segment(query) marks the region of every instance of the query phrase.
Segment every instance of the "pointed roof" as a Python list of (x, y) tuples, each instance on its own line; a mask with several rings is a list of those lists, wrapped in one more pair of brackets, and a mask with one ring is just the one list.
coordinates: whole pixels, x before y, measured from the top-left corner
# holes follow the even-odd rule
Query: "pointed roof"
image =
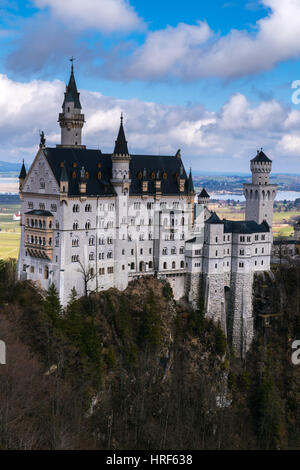
[(217, 212), (213, 212), (209, 219), (205, 222), (211, 224), (223, 224), (223, 220), (222, 222), (221, 220), (216, 213)]
[(190, 167), (190, 171), (188, 179), (188, 192), (190, 193), (194, 193), (194, 188), (192, 174), (191, 168)]
[(68, 84), (66, 88), (65, 97), (63, 105), (64, 106), (66, 102), (74, 102), (74, 107), (76, 108), (81, 109), (81, 105), (80, 100), (79, 98), (80, 94), (77, 89), (74, 73), (74, 71), (73, 62), (72, 62), (70, 79)]
[(121, 114), (120, 122), (120, 126), (118, 136), (116, 141), (115, 142), (114, 155), (129, 155), (125, 134), (123, 126), (123, 115)]
[(24, 158), (23, 161), (21, 169), (19, 176), (19, 179), (25, 179), (27, 175), (26, 169), (24, 163)]
[(270, 163), (273, 161), (269, 159), (262, 150), (259, 151), (258, 149), (256, 157), (255, 157), (250, 161), (253, 162)]
[(210, 198), (210, 196), (207, 192), (205, 188), (204, 187), (198, 197), (201, 198)]
[(68, 182), (69, 180), (68, 178), (66, 169), (65, 164), (64, 165), (61, 170), (60, 181), (61, 182)]

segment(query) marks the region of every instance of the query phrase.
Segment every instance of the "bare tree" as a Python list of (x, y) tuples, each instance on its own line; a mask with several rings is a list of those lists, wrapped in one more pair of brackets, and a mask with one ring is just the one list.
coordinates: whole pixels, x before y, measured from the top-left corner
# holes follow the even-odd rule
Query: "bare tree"
[(94, 268), (93, 268), (89, 265), (85, 266), (79, 259), (78, 261), (79, 267), (77, 271), (81, 274), (84, 284), (84, 294), (86, 298), (87, 298), (90, 292), (92, 292), (92, 291), (89, 287), (90, 282), (95, 279), (96, 275)]

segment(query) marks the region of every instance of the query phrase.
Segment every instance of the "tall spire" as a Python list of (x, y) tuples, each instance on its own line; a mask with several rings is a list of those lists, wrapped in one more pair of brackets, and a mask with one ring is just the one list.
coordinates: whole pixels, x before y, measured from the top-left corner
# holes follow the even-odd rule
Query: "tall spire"
[(79, 98), (80, 94), (77, 89), (74, 73), (74, 68), (73, 63), (74, 59), (73, 56), (70, 60), (72, 64), (71, 67), (71, 72), (69, 82), (66, 88), (65, 97), (63, 105), (64, 108), (66, 102), (74, 102), (74, 107), (80, 109), (81, 109), (81, 105), (80, 100)]
[(190, 171), (188, 181), (188, 192), (190, 193), (194, 193), (194, 186), (193, 184), (192, 171), (190, 167)]
[(19, 179), (23, 179), (23, 180), (25, 179), (27, 174), (24, 162), (24, 158), (23, 161), (21, 169), (19, 176)]
[(59, 113), (59, 122), (61, 129), (61, 142), (59, 146), (68, 147), (84, 148), (81, 142), (82, 138), (82, 128), (84, 124), (84, 114), (81, 113), (81, 104), (79, 98), (80, 94), (77, 89), (74, 73), (74, 68), (73, 64), (74, 58), (70, 58), (71, 64), (71, 72), (69, 82), (67, 86), (62, 107), (62, 113)]
[(120, 125), (118, 136), (116, 141), (115, 142), (114, 155), (129, 155), (128, 148), (123, 125), (123, 115), (121, 112)]

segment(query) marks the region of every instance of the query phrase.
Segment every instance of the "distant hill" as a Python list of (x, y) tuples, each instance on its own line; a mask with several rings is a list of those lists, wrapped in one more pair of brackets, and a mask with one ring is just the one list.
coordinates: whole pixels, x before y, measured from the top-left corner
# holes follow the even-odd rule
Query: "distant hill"
[(19, 172), (21, 167), (21, 163), (7, 162), (0, 161), (0, 173), (12, 172), (16, 172), (15, 173)]

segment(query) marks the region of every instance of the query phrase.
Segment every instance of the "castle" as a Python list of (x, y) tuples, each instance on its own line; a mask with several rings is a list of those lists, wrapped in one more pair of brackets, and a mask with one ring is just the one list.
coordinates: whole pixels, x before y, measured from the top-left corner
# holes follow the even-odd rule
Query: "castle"
[(43, 132), (37, 154), (27, 174), (24, 162), (19, 177), (20, 198), (22, 202), (21, 217), (21, 237), (17, 277), (38, 282), (45, 290), (54, 282), (63, 305), (67, 303), (72, 287), (81, 295), (114, 287), (123, 291), (131, 280), (144, 276), (153, 276), (170, 281), (176, 300), (185, 297), (195, 306), (201, 297), (207, 316), (220, 323), (239, 355), (244, 355), (253, 338), (252, 289), (253, 276), (256, 271), (269, 271), (272, 237), (273, 204), (277, 188), (269, 183), (272, 162), (261, 150), (251, 162), (252, 183), (243, 185), (246, 202), (246, 222), (222, 220), (208, 209), (209, 197), (204, 188), (196, 200), (191, 171), (187, 174), (183, 164), (180, 151), (170, 156), (138, 155), (129, 153), (122, 117), (113, 152), (106, 155), (99, 150), (87, 149), (82, 143), (82, 130), (85, 121), (72, 65), (71, 72), (59, 118), (61, 130), (61, 143), (54, 148), (46, 147)]

